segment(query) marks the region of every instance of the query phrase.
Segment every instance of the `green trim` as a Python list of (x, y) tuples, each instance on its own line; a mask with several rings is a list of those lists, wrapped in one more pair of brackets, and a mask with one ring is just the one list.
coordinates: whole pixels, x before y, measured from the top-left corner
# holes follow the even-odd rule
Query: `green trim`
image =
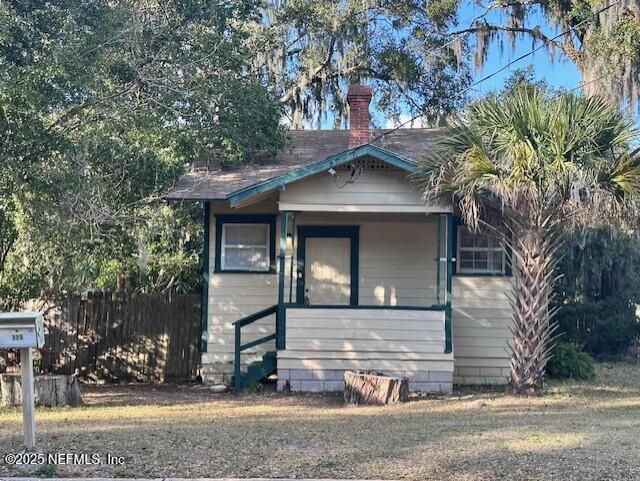
[(374, 305), (315, 305), (295, 304), (287, 303), (284, 307), (289, 308), (316, 309), (353, 309), (390, 310), (406, 310), (429, 311), (445, 311), (447, 307), (444, 305), (418, 306), (396, 306)]
[[(276, 338), (276, 334), (271, 334), (242, 345), (242, 329), (243, 327), (275, 313), (277, 314), (277, 304), (269, 307), (243, 318), (233, 323), (234, 329), (234, 377), (233, 382), (235, 391), (238, 392), (245, 386), (244, 382), (251, 373), (247, 371), (247, 375), (243, 376), (241, 372), (241, 352), (245, 350), (260, 344), (265, 343)], [(263, 364), (265, 361), (265, 356), (263, 356)]]
[(513, 260), (512, 245), (513, 240), (512, 236), (512, 232), (509, 228), (507, 235), (509, 240), (509, 244), (505, 248), (505, 276), (509, 277), (513, 277), (513, 263), (512, 265)]
[(163, 196), (164, 200), (171, 202), (202, 202), (225, 201), (227, 200), (226, 196), (222, 197), (195, 196), (193, 197), (186, 196), (184, 197), (175, 197)]
[(453, 268), (454, 246), (454, 230), (455, 222), (452, 214), (446, 214), (447, 222), (447, 250), (446, 254), (447, 258), (446, 273), (446, 292), (445, 303), (446, 307), (445, 314), (445, 353), (451, 353), (453, 349), (452, 342), (452, 284)]
[(488, 273), (455, 273), (455, 277), (466, 278), (472, 278), (476, 277), (485, 278), (491, 278), (493, 277), (497, 278), (510, 277), (511, 275), (512, 274)]
[(347, 150), (306, 166), (298, 168), (284, 174), (233, 192), (227, 195), (227, 199), (233, 207), (241, 202), (254, 196), (274, 189), (281, 188), (292, 182), (300, 180), (304, 178), (327, 170), (333, 167), (350, 162), (359, 157), (366, 156), (371, 156), (410, 173), (416, 170), (418, 164), (403, 156), (399, 155), (377, 146), (369, 144), (366, 144), (355, 148)]
[(306, 238), (310, 237), (323, 238), (351, 238), (350, 267), (351, 275), (350, 284), (350, 306), (357, 306), (359, 301), (359, 226), (335, 226), (315, 225), (313, 226), (298, 226), (297, 230), (298, 244), (297, 255), (298, 273), (296, 295), (296, 305), (304, 304), (305, 276)]
[(240, 347), (241, 351), (249, 349), (256, 346), (270, 341), (276, 339), (276, 335), (277, 334), (273, 333), (268, 335), (241, 345)]
[[(458, 230), (458, 227), (460, 223), (460, 218), (456, 215), (452, 216), (453, 228), (453, 236), (452, 241), (454, 250), (457, 254), (458, 244), (458, 238), (457, 234)], [(457, 258), (455, 255), (452, 264), (452, 274), (457, 276)]]
[(289, 303), (291, 303), (293, 299), (293, 289), (294, 267), (294, 248), (296, 239), (294, 238), (296, 231), (296, 212), (291, 212), (291, 222), (292, 242), (292, 246), (290, 267), (290, 271), (289, 294)]
[(452, 309), (449, 304), (445, 310), (445, 346), (444, 353), (448, 354), (452, 353)]
[(441, 252), (441, 214), (435, 214), (436, 220), (436, 255), (435, 260), (436, 266), (436, 281), (435, 294), (436, 304), (440, 304), (440, 290)]
[[(221, 214), (215, 216), (216, 224), (215, 253), (214, 273), (265, 274), (272, 274), (276, 272), (275, 259), (275, 243), (276, 215), (272, 214)], [(267, 224), (270, 226), (269, 231), (270, 240), (269, 261), (269, 271), (264, 271), (225, 269), (221, 269), (221, 258), (222, 228), (223, 224)]]
[(209, 293), (209, 280), (210, 258), (209, 252), (210, 250), (210, 226), (211, 202), (204, 202), (204, 217), (203, 240), (202, 265), (202, 279), (203, 277), (201, 304), (201, 318), (200, 329), (199, 348), (200, 352), (207, 352), (208, 336), (208, 315)]
[(285, 349), (286, 343), (285, 324), (286, 314), (284, 304), (284, 285), (286, 246), (286, 239), (288, 219), (288, 212), (284, 211), (280, 213), (279, 257), (278, 280), (278, 309), (276, 319), (276, 349), (278, 350)]
[(232, 323), (233, 326), (243, 327), (263, 318), (276, 313), (277, 309), (277, 305), (273, 305), (266, 308), (244, 317)]

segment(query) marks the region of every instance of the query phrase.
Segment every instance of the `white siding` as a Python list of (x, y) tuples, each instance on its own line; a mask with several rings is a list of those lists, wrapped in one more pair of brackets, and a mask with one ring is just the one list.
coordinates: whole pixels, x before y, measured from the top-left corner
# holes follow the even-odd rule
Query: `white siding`
[(507, 349), (511, 336), (509, 325), (511, 321), (511, 311), (507, 297), (512, 285), (510, 277), (481, 277), (455, 276), (453, 282), (452, 303), (453, 311), (452, 315), (453, 341), (455, 360), (454, 382), (460, 384), (498, 384), (507, 382), (509, 371), (509, 355)]
[(426, 206), (417, 188), (409, 182), (407, 172), (396, 169), (387, 169), (377, 170), (365, 169), (355, 183), (344, 183), (349, 177), (349, 172), (343, 171), (338, 172), (339, 177), (333, 178), (330, 174), (323, 172), (289, 185), (280, 195), (280, 204), (283, 209), (308, 211), (377, 212), (426, 212), (434, 208)]
[[(226, 375), (225, 381), (230, 381), (229, 375), (233, 372), (234, 346), (235, 335), (232, 323), (246, 316), (277, 303), (278, 276), (273, 273), (215, 273), (216, 214), (253, 214), (276, 213), (276, 204), (272, 199), (244, 209), (231, 209), (222, 203), (213, 203), (210, 222), (209, 262), (210, 266), (208, 309), (208, 335), (207, 352), (203, 354), (203, 365), (205, 365), (205, 376), (220, 381), (224, 379), (215, 375)], [(274, 333), (275, 325), (275, 316), (270, 316), (242, 329), (243, 343)], [(266, 351), (275, 349), (274, 341), (243, 352), (243, 365), (258, 359)], [(279, 223), (276, 222), (276, 240), (279, 234)]]
[(337, 369), (361, 369), (387, 371), (405, 374), (416, 371), (452, 371), (452, 354), (444, 354), (444, 313), (440, 311), (377, 309), (310, 309), (288, 308), (287, 313), (287, 326), (286, 335), (287, 349), (278, 353), (278, 369), (332, 370)]
[[(398, 215), (384, 214), (328, 214), (302, 213), (297, 216), (297, 225), (360, 225), (360, 256), (359, 297), (361, 305), (404, 305), (427, 306), (435, 303), (435, 222), (432, 216), (421, 214)], [(234, 331), (232, 323), (241, 318), (277, 303), (278, 274), (256, 274), (214, 273), (215, 257), (215, 215), (233, 213), (276, 213), (273, 199), (239, 210), (229, 208), (219, 204), (213, 205), (210, 229), (210, 272), (208, 318), (208, 347), (202, 362), (216, 368), (209, 367), (210, 372), (231, 374), (234, 355)], [(242, 329), (243, 343), (274, 332), (275, 316), (270, 316)], [(275, 349), (272, 342), (243, 353), (243, 364), (257, 359), (264, 351)], [(290, 260), (288, 256), (285, 265), (285, 301), (289, 300)], [(441, 300), (444, 299), (445, 277), (442, 263), (441, 282)], [(276, 243), (280, 229), (278, 220), (276, 224)], [(295, 301), (295, 279), (291, 298)], [(443, 241), (441, 249), (444, 256), (445, 246)], [(442, 232), (443, 240), (445, 230), (443, 221)]]
[[(327, 315), (324, 319), (287, 316), (289, 350), (281, 358), (280, 369), (309, 365), (305, 368), (342, 369), (376, 369), (390, 371), (448, 370), (454, 358), (434, 349), (442, 342), (443, 330), (439, 331), (421, 326), (416, 332), (416, 320), (397, 317), (408, 311), (351, 309), (348, 319), (335, 319), (335, 312), (312, 309), (310, 313)], [(359, 296), (361, 305), (406, 305), (423, 306), (435, 304), (435, 216), (423, 214), (305, 213), (297, 215), (297, 225), (358, 225), (360, 229), (360, 257)], [(511, 278), (455, 276), (453, 283), (453, 336), (456, 382), (465, 384), (505, 382), (509, 372), (509, 359), (506, 349), (509, 338), (510, 309), (507, 298)], [(277, 213), (276, 197), (272, 197), (242, 209), (231, 209), (223, 203), (216, 202), (212, 209), (210, 229), (210, 276), (208, 314), (208, 352), (202, 356), (206, 374), (231, 373), (234, 354), (234, 337), (233, 322), (277, 302), (278, 274), (250, 274), (214, 273), (215, 259), (215, 215), (222, 213)], [(243, 329), (244, 342), (273, 333), (275, 328), (274, 315)], [(245, 363), (256, 359), (266, 350), (274, 350), (273, 342), (257, 347), (242, 358)], [(290, 258), (287, 258), (285, 300), (289, 299)], [(445, 266), (442, 262), (440, 300), (444, 302)], [(442, 222), (441, 256), (445, 255), (444, 235), (446, 228)], [(279, 233), (279, 223), (276, 224), (276, 240)], [(295, 282), (292, 295), (295, 302)], [(320, 361), (317, 352), (323, 353)]]
[[(314, 213), (302, 213), (297, 215), (297, 225), (359, 225), (359, 301), (360, 305), (427, 306), (435, 304), (436, 268), (435, 264), (436, 242), (435, 234), (436, 228), (433, 216), (422, 215), (372, 214), (335, 214), (320, 216)], [(445, 275), (445, 264), (442, 262), (440, 277), (440, 300), (444, 303)], [(286, 260), (286, 297), (288, 301), (290, 270), (290, 258)], [(442, 221), (442, 234), (441, 255), (445, 255), (445, 222)], [(293, 301), (295, 302), (296, 283), (294, 278)]]

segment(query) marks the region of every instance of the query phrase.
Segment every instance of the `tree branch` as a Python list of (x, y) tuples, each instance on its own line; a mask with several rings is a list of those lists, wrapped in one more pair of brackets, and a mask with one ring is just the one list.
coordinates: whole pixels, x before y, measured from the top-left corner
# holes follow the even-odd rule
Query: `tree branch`
[(334, 54), (336, 40), (333, 36), (330, 42), (326, 59), (320, 64), (306, 74), (302, 76), (294, 87), (280, 97), (279, 102), (284, 103), (288, 102), (297, 92), (301, 92), (307, 86), (317, 80), (320, 73), (329, 65)]
[(556, 41), (542, 32), (539, 26), (533, 28), (519, 27), (513, 27), (483, 23), (477, 26), (448, 33), (451, 36), (457, 36), (472, 33), (476, 33), (480, 31), (489, 31), (526, 34), (535, 39), (559, 49), (569, 58), (575, 61), (579, 59), (579, 53), (569, 38), (570, 34), (567, 34), (567, 39), (563, 42)]

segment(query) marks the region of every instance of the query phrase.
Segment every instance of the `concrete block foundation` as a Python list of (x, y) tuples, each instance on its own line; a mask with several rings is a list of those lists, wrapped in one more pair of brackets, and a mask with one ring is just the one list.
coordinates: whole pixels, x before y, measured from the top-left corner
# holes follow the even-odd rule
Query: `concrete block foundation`
[[(344, 370), (285, 369), (278, 369), (277, 389), (281, 391), (289, 389), (293, 392), (340, 392), (344, 390)], [(410, 391), (440, 393), (451, 393), (453, 385), (453, 372), (431, 371), (409, 372), (396, 371), (385, 373), (394, 376), (405, 377), (409, 378), (409, 387)]]

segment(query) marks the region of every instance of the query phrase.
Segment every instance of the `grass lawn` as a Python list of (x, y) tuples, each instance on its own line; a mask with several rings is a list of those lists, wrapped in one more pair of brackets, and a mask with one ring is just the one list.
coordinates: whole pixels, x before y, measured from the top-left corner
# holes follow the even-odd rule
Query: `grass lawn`
[[(416, 401), (393, 407), (344, 407), (339, 398), (333, 396), (264, 394), (239, 396), (211, 394), (203, 388), (134, 386), (85, 388), (85, 408), (37, 409), (37, 443), (47, 452), (108, 454), (126, 457), (124, 466), (59, 466), (56, 474), (63, 476), (170, 477), (297, 477), (372, 478), (426, 480), (640, 480), (640, 365), (612, 364), (598, 366), (598, 378), (592, 382), (551, 383), (544, 397), (533, 399), (519, 399), (500, 392), (466, 390), (451, 397)], [(22, 440), (20, 411), (0, 409), (0, 455), (16, 452)], [(25, 475), (33, 471), (6, 466), (0, 460), (0, 475)]]

